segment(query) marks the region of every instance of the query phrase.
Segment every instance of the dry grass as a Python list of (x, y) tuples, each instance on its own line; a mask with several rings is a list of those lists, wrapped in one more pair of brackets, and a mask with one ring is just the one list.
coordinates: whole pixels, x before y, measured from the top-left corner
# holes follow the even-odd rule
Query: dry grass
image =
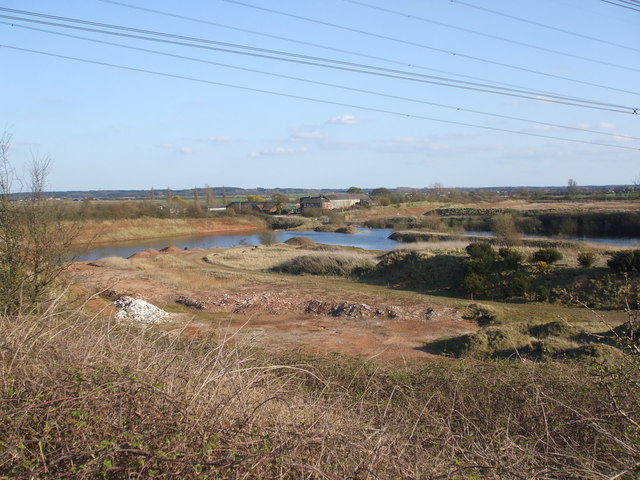
[[(0, 344), (0, 476), (15, 478), (182, 478), (300, 478), (311, 479), (366, 478), (605, 479), (636, 464), (640, 455), (636, 429), (612, 404), (605, 389), (581, 365), (435, 361), (427, 364), (396, 367), (339, 357), (311, 357), (295, 352), (269, 353), (236, 342), (186, 339), (156, 330), (121, 326), (98, 314), (88, 318), (79, 308), (72, 311), (53, 309), (35, 317), (0, 317), (3, 339)], [(625, 398), (616, 399), (629, 419), (638, 420), (638, 411), (626, 409)]]

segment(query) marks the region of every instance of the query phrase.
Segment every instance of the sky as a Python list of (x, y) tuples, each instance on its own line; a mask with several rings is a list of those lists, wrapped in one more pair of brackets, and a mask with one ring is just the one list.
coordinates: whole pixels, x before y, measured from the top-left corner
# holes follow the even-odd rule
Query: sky
[(600, 0), (181, 0), (3, 0), (0, 4), (0, 131), (11, 136), (9, 158), (17, 171), (34, 158), (51, 158), (49, 190), (180, 189), (206, 185), (257, 188), (429, 187), (436, 182), (447, 187), (563, 186), (572, 178), (579, 185), (631, 184), (640, 177), (640, 115), (632, 109), (640, 107), (640, 11)]

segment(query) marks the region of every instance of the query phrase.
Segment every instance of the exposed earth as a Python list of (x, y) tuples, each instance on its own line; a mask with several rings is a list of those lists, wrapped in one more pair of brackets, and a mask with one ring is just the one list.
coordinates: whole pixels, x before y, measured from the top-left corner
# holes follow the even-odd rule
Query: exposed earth
[(104, 308), (115, 308), (112, 301), (124, 295), (143, 300), (178, 315), (171, 316), (160, 327), (179, 334), (199, 337), (211, 335), (217, 338), (272, 347), (299, 348), (314, 352), (339, 352), (352, 355), (394, 360), (412, 360), (431, 357), (422, 348), (425, 342), (444, 337), (461, 335), (478, 329), (477, 323), (463, 318), (465, 302), (440, 302), (432, 297), (376, 286), (361, 284), (340, 278), (286, 275), (268, 272), (268, 268), (288, 258), (310, 252), (295, 247), (281, 244), (272, 246), (217, 248), (206, 250), (181, 251), (170, 248), (163, 252), (146, 252), (124, 259), (114, 257), (92, 262), (77, 262), (69, 269), (75, 280), (91, 293), (101, 292)]

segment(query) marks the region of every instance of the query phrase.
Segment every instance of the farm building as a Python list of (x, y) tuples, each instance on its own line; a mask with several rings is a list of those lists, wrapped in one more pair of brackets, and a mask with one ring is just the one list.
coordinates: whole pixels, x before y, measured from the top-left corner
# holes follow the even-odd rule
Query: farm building
[(232, 202), (226, 207), (234, 210), (238, 212), (251, 211), (266, 213), (274, 213), (277, 211), (277, 207), (274, 203), (266, 201), (262, 202), (251, 202), (246, 201), (242, 202)]
[(304, 197), (300, 198), (300, 209), (317, 208), (327, 210), (340, 209), (344, 209), (363, 204), (368, 201), (368, 196), (364, 195), (342, 194), (323, 194), (321, 195)]

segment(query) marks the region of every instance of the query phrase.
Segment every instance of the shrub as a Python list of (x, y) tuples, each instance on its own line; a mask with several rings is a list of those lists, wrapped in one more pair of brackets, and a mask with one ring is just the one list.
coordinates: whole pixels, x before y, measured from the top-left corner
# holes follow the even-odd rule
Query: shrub
[(532, 255), (531, 260), (534, 262), (544, 262), (548, 264), (552, 264), (562, 259), (563, 257), (561, 253), (557, 249), (553, 248), (543, 248), (538, 250)]
[(529, 277), (524, 273), (518, 272), (510, 280), (508, 286), (508, 291), (509, 295), (514, 296), (521, 297), (527, 294), (531, 285), (531, 281)]
[(334, 276), (350, 276), (356, 273), (361, 276), (365, 271), (373, 270), (374, 266), (373, 262), (368, 258), (355, 255), (341, 254), (313, 254), (300, 256), (286, 261), (271, 270), (278, 272), (301, 275), (306, 274)]
[(487, 280), (482, 276), (476, 273), (470, 273), (464, 277), (462, 284), (463, 289), (473, 298), (474, 298), (485, 293), (487, 289)]
[(499, 249), (499, 254), (508, 268), (515, 269), (519, 267), (524, 260), (524, 254), (512, 248), (504, 247)]
[(610, 258), (607, 262), (608, 267), (619, 273), (632, 272), (636, 272), (640, 271), (640, 249), (635, 250), (625, 250), (612, 253)]
[(592, 267), (595, 263), (597, 258), (595, 254), (592, 252), (582, 252), (577, 256), (577, 260), (580, 266), (584, 268), (588, 268)]
[(497, 255), (490, 244), (481, 242), (473, 242), (465, 248), (471, 259), (467, 261), (467, 267), (470, 272), (478, 274), (484, 274), (490, 271), (497, 257)]

